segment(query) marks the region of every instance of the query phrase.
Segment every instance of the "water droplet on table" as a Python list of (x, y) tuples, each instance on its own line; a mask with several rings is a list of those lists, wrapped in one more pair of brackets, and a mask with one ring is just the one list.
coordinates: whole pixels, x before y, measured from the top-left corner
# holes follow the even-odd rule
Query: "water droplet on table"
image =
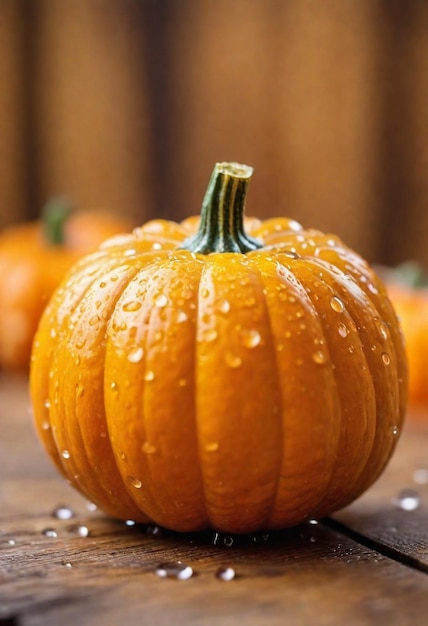
[(343, 303), (341, 299), (337, 296), (332, 296), (330, 300), (330, 305), (332, 309), (336, 312), (341, 313), (343, 312), (345, 308)]
[(227, 582), (228, 582), (234, 579), (236, 575), (235, 570), (231, 567), (221, 567), (216, 571), (215, 575), (217, 579)]
[(428, 484), (428, 468), (418, 468), (420, 469), (416, 469), (413, 475), (413, 479), (415, 483), (420, 484)]
[(415, 491), (410, 489), (405, 489), (400, 491), (398, 495), (393, 499), (393, 503), (399, 508), (405, 511), (413, 511), (419, 508), (420, 504), (420, 498), (419, 494)]
[(67, 520), (73, 517), (74, 515), (73, 511), (68, 507), (64, 505), (60, 505), (53, 510), (52, 516), (57, 519), (63, 520)]
[(171, 578), (179, 580), (187, 580), (192, 577), (194, 573), (192, 568), (190, 566), (186, 565), (179, 561), (175, 562), (165, 562), (160, 564), (156, 567), (155, 572), (159, 577), (166, 578)]
[(47, 528), (42, 531), (42, 533), (43, 535), (50, 538), (57, 538), (58, 536), (58, 534), (56, 530), (52, 528)]

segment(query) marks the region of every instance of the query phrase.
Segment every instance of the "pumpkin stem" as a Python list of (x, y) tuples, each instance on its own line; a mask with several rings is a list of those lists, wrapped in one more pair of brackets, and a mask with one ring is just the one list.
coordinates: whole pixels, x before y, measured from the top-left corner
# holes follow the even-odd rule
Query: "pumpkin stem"
[(206, 254), (217, 252), (232, 252), (245, 253), (262, 247), (262, 243), (246, 234), (244, 228), (244, 216), (245, 200), (249, 182), (254, 170), (249, 166), (236, 163), (223, 162), (215, 165), (202, 205), (200, 225), (196, 234), (185, 240), (181, 248), (195, 253)]
[(72, 211), (72, 207), (69, 201), (62, 197), (56, 197), (47, 202), (43, 208), (42, 213), (42, 219), (43, 233), (45, 240), (49, 245), (56, 246), (63, 245), (65, 240), (65, 232), (64, 227)]

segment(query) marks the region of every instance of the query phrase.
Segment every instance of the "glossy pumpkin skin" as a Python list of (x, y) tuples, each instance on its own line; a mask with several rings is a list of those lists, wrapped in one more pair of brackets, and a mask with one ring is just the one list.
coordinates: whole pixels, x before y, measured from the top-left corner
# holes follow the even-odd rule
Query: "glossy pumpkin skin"
[(44, 232), (44, 226), (41, 220), (11, 226), (0, 232), (0, 300), (2, 304), (2, 313), (0, 321), (0, 369), (28, 371), (30, 359), (32, 342), (43, 310), (49, 298), (74, 263), (84, 255), (95, 250), (102, 241), (116, 233), (129, 230), (130, 226), (128, 221), (93, 212), (71, 214), (64, 225), (63, 241), (59, 243), (48, 241)]
[[(30, 384), (35, 420), (40, 438), (61, 473), (84, 495), (113, 517), (155, 523), (181, 532), (208, 528), (235, 533), (294, 526), (309, 518), (319, 518), (352, 502), (378, 478), (393, 452), (402, 427), (406, 401), (407, 371), (401, 332), (385, 288), (371, 268), (335, 236), (304, 229), (291, 219), (245, 220), (248, 252), (193, 252), (199, 218), (191, 218), (179, 224), (161, 220), (152, 221), (125, 237), (107, 241), (98, 252), (80, 261), (51, 299), (40, 323), (33, 350)], [(204, 203), (219, 211), (217, 226), (238, 223), (245, 190), (250, 175), (240, 166), (217, 164), (213, 176), (224, 180)]]

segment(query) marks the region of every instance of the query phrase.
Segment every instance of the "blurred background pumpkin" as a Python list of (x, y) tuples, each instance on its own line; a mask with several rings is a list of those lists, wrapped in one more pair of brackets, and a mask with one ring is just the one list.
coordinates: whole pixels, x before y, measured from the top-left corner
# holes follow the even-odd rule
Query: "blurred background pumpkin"
[(327, 232), (334, 232), (371, 262), (394, 265), (412, 258), (427, 267), (428, 127), (425, 116), (428, 109), (428, 4), (423, 0), (330, 0), (321, 3), (314, 0), (143, 0), (37, 0), (3, 0), (0, 11), (0, 226), (39, 216), (41, 208), (50, 197), (66, 194), (80, 210), (99, 207), (141, 223), (158, 216), (179, 220), (197, 212), (212, 163), (228, 159), (249, 163), (256, 168), (247, 213), (264, 218), (283, 214)]

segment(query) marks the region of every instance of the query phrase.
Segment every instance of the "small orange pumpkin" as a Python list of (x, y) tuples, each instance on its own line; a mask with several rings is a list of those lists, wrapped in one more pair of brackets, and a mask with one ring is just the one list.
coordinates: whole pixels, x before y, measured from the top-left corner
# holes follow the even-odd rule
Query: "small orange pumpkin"
[(81, 257), (97, 248), (102, 241), (116, 233), (129, 230), (130, 225), (126, 220), (94, 212), (71, 212), (68, 204), (59, 199), (52, 201), (45, 206), (43, 219), (9, 226), (0, 233), (0, 300), (2, 304), (2, 315), (0, 321), (0, 368), (28, 371), (31, 352), (31, 345), (43, 310), (50, 296), (73, 264)]
[(412, 416), (426, 419), (426, 411), (428, 405), (428, 278), (417, 264), (410, 262), (388, 271), (384, 269), (385, 275), (385, 282), (390, 297), (401, 323), (407, 349), (409, 373), (409, 405), (414, 409), (422, 409), (410, 411)]
[(38, 434), (60, 472), (84, 495), (113, 517), (156, 523), (182, 532), (208, 528), (235, 533), (289, 527), (309, 518), (321, 517), (350, 503), (377, 479), (391, 456), (402, 428), (406, 402), (407, 376), (406, 359), (399, 325), (383, 285), (369, 265), (334, 236), (303, 228), (292, 219), (243, 220), (245, 197), (252, 169), (235, 163), (217, 163), (203, 203), (201, 219), (190, 218), (181, 223), (153, 220), (127, 236), (114, 238), (77, 264), (47, 305), (34, 344), (29, 384)]

